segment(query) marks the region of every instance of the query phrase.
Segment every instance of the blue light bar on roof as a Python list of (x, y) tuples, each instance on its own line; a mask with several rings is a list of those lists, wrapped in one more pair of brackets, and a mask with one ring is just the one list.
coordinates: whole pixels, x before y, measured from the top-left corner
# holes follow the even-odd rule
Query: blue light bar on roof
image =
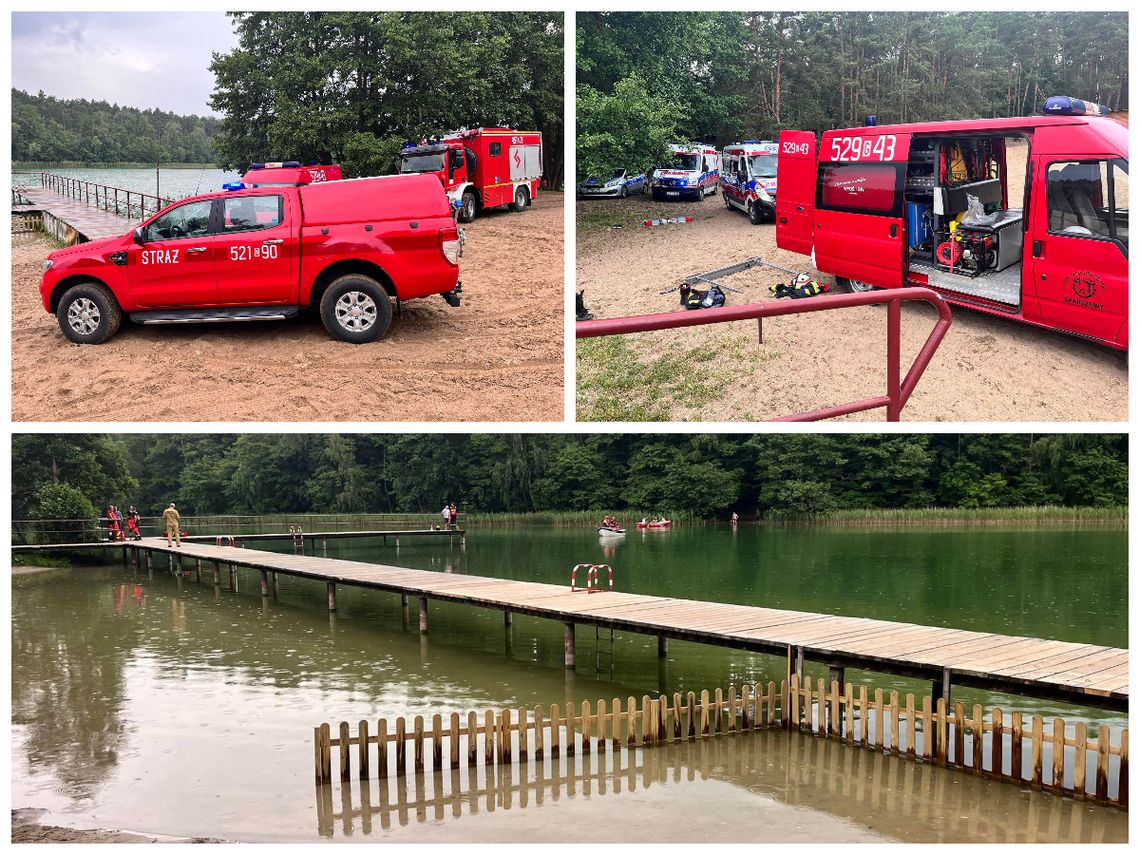
[(228, 192), (244, 190), (247, 185), (240, 181), (224, 183), (222, 189)]

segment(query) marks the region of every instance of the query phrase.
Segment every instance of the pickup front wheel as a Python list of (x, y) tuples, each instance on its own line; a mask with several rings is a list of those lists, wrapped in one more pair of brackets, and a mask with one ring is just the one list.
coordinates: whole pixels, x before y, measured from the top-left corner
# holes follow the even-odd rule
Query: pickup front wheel
[(62, 295), (57, 308), (57, 320), (64, 335), (73, 342), (83, 344), (100, 344), (114, 335), (121, 325), (122, 312), (112, 292), (103, 284), (96, 282), (84, 282), (70, 288)]
[(320, 303), (321, 318), (327, 330), (335, 339), (358, 344), (376, 341), (386, 333), (391, 323), (392, 312), (389, 297), (381, 285), (374, 280), (361, 275), (351, 274), (335, 279), (323, 294)]

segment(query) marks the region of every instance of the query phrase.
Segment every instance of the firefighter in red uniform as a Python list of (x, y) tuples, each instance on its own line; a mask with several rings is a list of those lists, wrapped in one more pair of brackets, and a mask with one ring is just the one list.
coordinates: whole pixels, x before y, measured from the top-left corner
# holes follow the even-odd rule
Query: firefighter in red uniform
[(128, 510), (126, 521), (127, 529), (130, 538), (136, 540), (141, 540), (141, 532), (139, 526), (140, 515), (135, 507), (131, 505)]

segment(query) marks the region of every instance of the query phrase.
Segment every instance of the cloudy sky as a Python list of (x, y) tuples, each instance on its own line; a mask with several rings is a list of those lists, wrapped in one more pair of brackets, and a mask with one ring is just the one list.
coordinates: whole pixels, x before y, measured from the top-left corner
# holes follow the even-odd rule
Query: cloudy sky
[(208, 68), (212, 51), (227, 51), (237, 44), (228, 18), (221, 12), (195, 13), (118, 13), (44, 12), (12, 14), (12, 59), (13, 87), (34, 93), (40, 90), (60, 98), (85, 98), (141, 108), (160, 108), (180, 114), (211, 115), (207, 99), (213, 88), (213, 77)]

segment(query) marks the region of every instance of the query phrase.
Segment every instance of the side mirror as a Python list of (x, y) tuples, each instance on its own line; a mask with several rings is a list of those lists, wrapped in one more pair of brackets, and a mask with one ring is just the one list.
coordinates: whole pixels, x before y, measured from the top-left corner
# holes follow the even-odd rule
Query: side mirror
[(142, 245), (144, 242), (143, 226), (137, 226), (133, 231), (133, 239), (136, 244)]

